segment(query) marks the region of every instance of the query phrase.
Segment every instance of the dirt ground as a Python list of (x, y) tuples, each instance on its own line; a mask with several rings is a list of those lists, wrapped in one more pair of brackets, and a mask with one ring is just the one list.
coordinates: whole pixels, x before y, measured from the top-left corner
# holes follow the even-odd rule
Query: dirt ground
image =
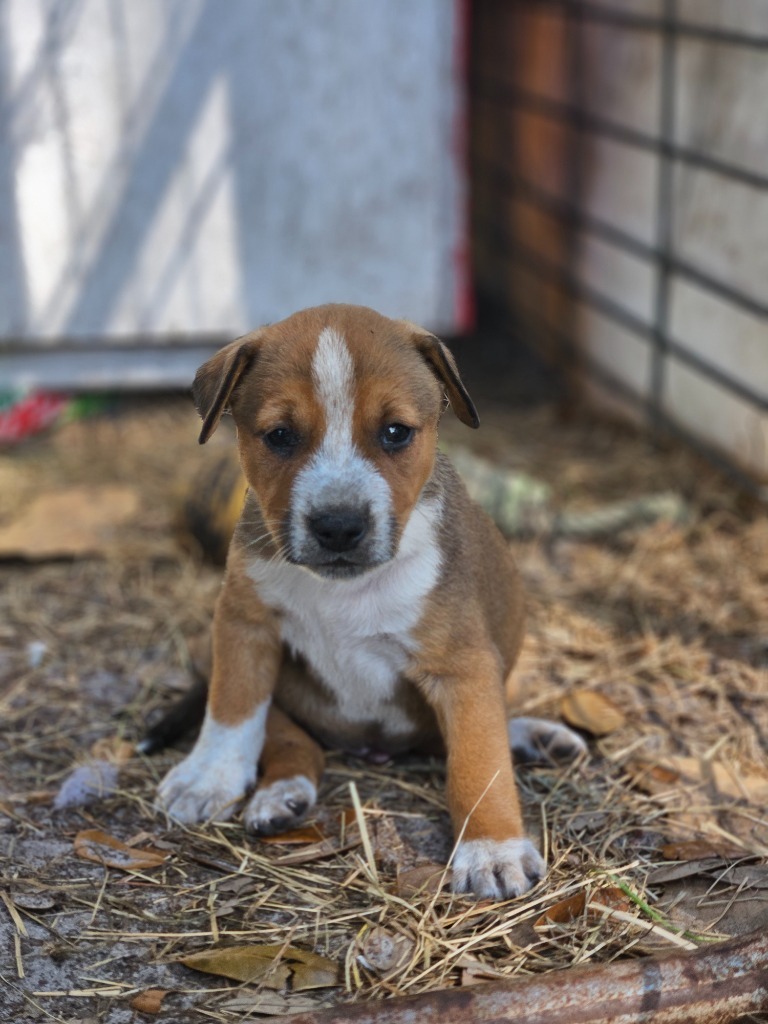
[[(190, 654), (206, 635), (221, 573), (181, 540), (175, 521), (180, 495), (208, 453), (196, 445), (197, 422), (186, 398), (121, 402), (99, 416), (72, 422), (0, 456), (0, 530), (44, 492), (115, 483), (136, 498), (99, 556), (0, 561), (0, 697), (3, 707), (0, 822), (0, 972), (3, 988), (0, 1021), (244, 1020), (351, 1000), (362, 1000), (678, 949), (768, 927), (768, 518), (719, 475), (680, 446), (659, 449), (631, 430), (589, 418), (563, 425), (547, 404), (518, 412), (490, 406), (476, 435), (445, 419), (445, 437), (550, 484), (558, 511), (595, 509), (611, 502), (672, 490), (685, 501), (687, 520), (634, 527), (596, 541), (542, 532), (513, 541), (530, 597), (530, 634), (520, 671), (523, 713), (561, 717), (582, 725), (590, 756), (569, 767), (523, 766), (518, 772), (532, 831), (540, 837), (551, 872), (523, 899), (497, 905), (460, 898), (433, 884), (451, 849), (440, 762), (414, 758), (379, 767), (332, 753), (313, 827), (270, 844), (247, 837), (237, 822), (197, 829), (173, 827), (152, 809), (156, 783), (181, 752), (141, 758), (132, 747), (148, 723), (187, 686)], [(113, 767), (118, 781), (109, 795), (57, 810), (53, 802), (71, 771), (96, 759)], [(246, 976), (237, 982), (180, 962), (206, 950), (214, 955), (199, 967)]]

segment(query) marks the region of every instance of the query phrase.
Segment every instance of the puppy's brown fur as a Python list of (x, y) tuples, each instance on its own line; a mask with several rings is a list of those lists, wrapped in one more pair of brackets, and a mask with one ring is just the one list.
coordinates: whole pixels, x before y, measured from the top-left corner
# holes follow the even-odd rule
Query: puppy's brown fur
[[(477, 426), (477, 415), (449, 352), (435, 337), (407, 322), (390, 320), (362, 307), (326, 306), (305, 311), (239, 340), (221, 351), (200, 370), (193, 390), (203, 421), (201, 443), (211, 435), (225, 409), (234, 415), (241, 459), (250, 489), (231, 548), (213, 629), (213, 665), (205, 724), (195, 749), (161, 784), (160, 799), (172, 816), (188, 821), (228, 815), (253, 784), (259, 760), (260, 782), (243, 815), (247, 826), (265, 833), (298, 821), (314, 800), (323, 767), (322, 745), (375, 754), (443, 749), (447, 757), (447, 799), (458, 843), (454, 858), (454, 887), (494, 897), (524, 892), (545, 870), (540, 856), (524, 834), (511, 760), (505, 685), (521, 646), (524, 613), (521, 585), (507, 545), (487, 516), (470, 499), (447, 459), (436, 451), (438, 423), (446, 395), (456, 415), (469, 426)], [(540, 723), (529, 728), (524, 744), (542, 736)]]

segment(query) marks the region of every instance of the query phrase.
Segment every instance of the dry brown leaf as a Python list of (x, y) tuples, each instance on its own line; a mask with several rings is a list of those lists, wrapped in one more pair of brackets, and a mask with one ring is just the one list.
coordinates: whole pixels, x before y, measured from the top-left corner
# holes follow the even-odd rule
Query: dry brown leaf
[(275, 862), (282, 865), (290, 865), (295, 866), (326, 858), (339, 852), (341, 848), (337, 840), (333, 839), (324, 839), (320, 842), (302, 846), (296, 850), (277, 858)]
[(499, 980), (506, 977), (502, 972), (498, 971), (479, 960), (470, 956), (463, 956), (456, 965), (460, 970), (460, 987), (467, 987), (485, 983), (492, 980)]
[(180, 962), (186, 966), (202, 972), (249, 983), (257, 982), (261, 985), (278, 990), (288, 986), (294, 991), (336, 986), (338, 979), (338, 966), (335, 962), (311, 952), (278, 944), (260, 945), (236, 945), (206, 950), (181, 958)]
[(605, 886), (591, 892), (581, 891), (551, 906), (535, 921), (534, 928), (541, 928), (557, 923), (564, 924), (581, 918), (585, 916), (591, 920), (602, 919), (602, 915), (590, 908), (588, 904), (595, 902), (615, 910), (628, 911), (630, 907), (630, 902), (627, 896), (620, 888), (612, 886)]
[(698, 860), (685, 861), (678, 864), (663, 865), (651, 870), (648, 875), (648, 883), (652, 885), (661, 885), (686, 878), (690, 878), (700, 875), (707, 875), (723, 866), (724, 862), (719, 857), (711, 857)]
[(131, 1008), (140, 1012), (150, 1014), (157, 1014), (161, 1012), (161, 1005), (165, 997), (171, 990), (155, 989), (154, 988), (145, 990), (136, 995), (130, 1002)]
[(40, 891), (35, 892), (11, 890), (10, 894), (13, 902), (16, 906), (22, 909), (37, 911), (50, 909), (55, 906), (56, 901), (48, 892)]
[(244, 990), (233, 998), (219, 1004), (221, 1008), (232, 1012), (246, 1014), (255, 1014), (267, 1016), (282, 1016), (303, 1013), (311, 1013), (318, 1009), (318, 1001), (311, 997), (293, 993), (285, 995), (270, 991), (252, 991)]
[(678, 771), (680, 775), (695, 781), (710, 782), (721, 796), (737, 800), (743, 800), (761, 808), (768, 804), (768, 775), (754, 772), (743, 772), (721, 762), (711, 762), (689, 757), (669, 757), (665, 763), (673, 770)]
[(635, 782), (653, 796), (667, 792), (676, 785), (689, 790), (695, 787), (703, 789), (719, 802), (720, 798), (746, 801), (762, 809), (768, 801), (768, 776), (754, 772), (741, 772), (731, 766), (694, 757), (671, 756), (654, 763), (638, 761), (628, 766)]
[(470, 968), (466, 968), (461, 970), (459, 983), (461, 987), (469, 987), (486, 983), (493, 978), (488, 973), (481, 970), (476, 971)]
[(572, 727), (582, 729), (596, 736), (606, 735), (622, 727), (625, 723), (625, 716), (615, 704), (604, 696), (594, 691), (585, 689), (573, 689), (563, 698), (560, 705), (560, 712), (565, 721)]
[(634, 783), (640, 788), (651, 795), (659, 795), (668, 793), (680, 780), (680, 776), (678, 772), (661, 764), (649, 764), (645, 762), (632, 762), (627, 765), (627, 769)]
[(398, 868), (408, 859), (409, 851), (399, 834), (392, 818), (387, 815), (373, 820), (371, 831), (373, 850), (376, 861), (384, 870), (397, 872)]
[(127, 871), (146, 870), (159, 867), (167, 860), (168, 854), (152, 848), (134, 848), (98, 829), (80, 831), (74, 839), (74, 852), (81, 858), (109, 867)]
[(90, 753), (93, 758), (119, 765), (126, 764), (134, 755), (136, 745), (117, 736), (99, 738), (92, 746)]
[[(303, 845), (318, 844), (331, 838), (319, 822), (312, 822), (271, 836), (260, 836), (259, 840), (267, 844), (278, 845)], [(348, 808), (338, 816), (338, 825), (342, 831), (348, 828), (355, 823), (355, 813), (353, 808)]]
[(738, 859), (744, 857), (744, 851), (738, 847), (725, 841), (720, 841), (701, 838), (691, 840), (672, 842), (661, 846), (661, 853), (665, 860), (676, 861), (696, 861), (709, 858)]
[(136, 515), (139, 508), (139, 496), (137, 490), (129, 485), (84, 485), (41, 494), (23, 510), (22, 515), (0, 530), (0, 557), (22, 558), (32, 560), (102, 554), (111, 549), (119, 542), (120, 528)]
[(768, 889), (768, 865), (762, 864), (752, 864), (748, 865), (736, 865), (728, 868), (718, 874), (718, 880), (741, 887), (747, 887), (761, 889)]
[(270, 836), (259, 836), (259, 841), (270, 845), (304, 845), (315, 844), (325, 839), (325, 834), (317, 823), (310, 824)]
[(358, 960), (366, 968), (385, 980), (401, 972), (411, 960), (415, 947), (415, 941), (408, 936), (391, 932), (379, 926), (373, 926), (365, 931), (358, 943)]
[(444, 865), (431, 863), (420, 865), (397, 874), (396, 891), (398, 895), (407, 898), (411, 898), (421, 893), (435, 894), (439, 891), (443, 878), (447, 875)]

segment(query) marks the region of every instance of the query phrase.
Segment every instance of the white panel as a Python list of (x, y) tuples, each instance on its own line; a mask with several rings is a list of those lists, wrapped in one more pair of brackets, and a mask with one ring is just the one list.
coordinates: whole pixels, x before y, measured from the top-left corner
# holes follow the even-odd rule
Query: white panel
[(681, 20), (711, 28), (729, 29), (744, 33), (768, 35), (768, 5), (765, 0), (678, 0), (678, 16)]
[(768, 476), (768, 413), (762, 413), (748, 403), (676, 360), (670, 359), (667, 363), (666, 371), (664, 409), (675, 422), (695, 436), (727, 453), (734, 462), (764, 479)]
[[(765, 115), (766, 101), (768, 94), (768, 61), (765, 51), (738, 46), (717, 44), (681, 37), (679, 47), (676, 101), (677, 141), (682, 145), (764, 176), (768, 175), (768, 122)], [(768, 2), (762, 0), (767, 13)]]
[(654, 136), (658, 134), (659, 112), (661, 39), (657, 32), (635, 30), (629, 31), (625, 28), (599, 22), (586, 22), (583, 41), (584, 59), (590, 73), (586, 76), (585, 107), (589, 112), (609, 121)]
[(674, 241), (676, 254), (721, 282), (757, 300), (765, 298), (765, 290), (768, 279), (768, 192), (704, 171), (678, 167), (674, 176)]
[(650, 16), (657, 16), (661, 14), (663, 9), (663, 0), (596, 0), (594, 6), (599, 9), (601, 8), (607, 11), (615, 11), (621, 13), (629, 13), (637, 15)]
[(763, 320), (744, 313), (713, 295), (678, 278), (674, 283), (671, 294), (670, 332), (674, 339), (710, 364), (768, 398), (768, 326)]
[(655, 212), (658, 166), (657, 157), (638, 148), (604, 139), (591, 138), (586, 141), (586, 180), (584, 205), (587, 211), (614, 226), (622, 229), (638, 240), (652, 245), (655, 240)]
[(651, 321), (653, 314), (655, 272), (652, 264), (586, 232), (581, 238), (578, 269), (579, 279), (597, 293), (609, 299), (622, 309), (646, 323)]
[(307, 305), (330, 300), (360, 302), (446, 330), (455, 329), (466, 276), (459, 257), (464, 247), (463, 174), (458, 147), (462, 102), (458, 71), (459, 5), (438, 0), (371, 0), (282, 0), (278, 4), (247, 0), (7, 0), (0, 14), (0, 82), (6, 102), (0, 117), (0, 335), (23, 337), (147, 335), (200, 332), (237, 333)]
[(590, 307), (582, 305), (578, 312), (579, 326), (584, 341), (583, 348), (595, 362), (628, 387), (636, 396), (643, 397), (647, 395), (650, 376), (650, 360), (651, 346), (636, 334), (622, 327)]

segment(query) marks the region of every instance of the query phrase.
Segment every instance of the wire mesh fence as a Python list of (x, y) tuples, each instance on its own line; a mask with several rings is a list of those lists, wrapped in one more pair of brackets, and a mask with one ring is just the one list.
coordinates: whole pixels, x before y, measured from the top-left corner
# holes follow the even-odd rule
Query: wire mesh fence
[[(768, 135), (760, 97), (768, 86), (768, 6), (752, 4), (717, 5), (689, 0), (633, 0), (622, 5), (575, 0), (477, 0), (471, 91), (478, 126), (472, 149), (475, 231), (480, 286), (501, 298), (522, 334), (561, 366), (577, 364), (582, 375), (654, 426), (681, 434), (765, 498), (768, 491), (768, 301), (760, 269), (768, 240)], [(603, 340), (590, 344), (596, 323)]]

